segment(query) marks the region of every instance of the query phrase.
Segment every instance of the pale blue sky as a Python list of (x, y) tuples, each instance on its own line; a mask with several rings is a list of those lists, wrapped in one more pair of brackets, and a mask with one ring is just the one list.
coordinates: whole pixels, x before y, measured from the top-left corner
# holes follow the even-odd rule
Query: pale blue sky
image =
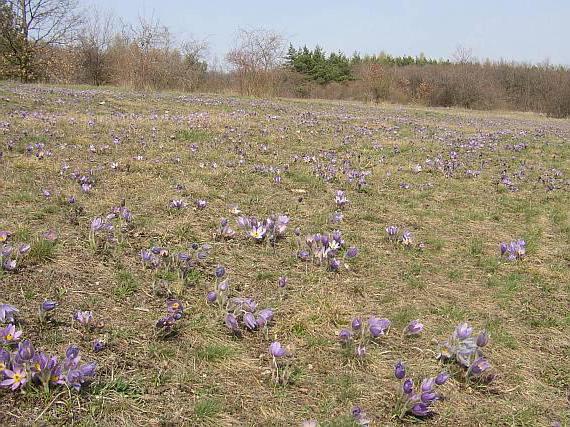
[(236, 29), (264, 27), (282, 32), (295, 46), (305, 44), (311, 47), (318, 44), (328, 51), (342, 50), (349, 55), (356, 50), (362, 53), (376, 53), (383, 51), (396, 55), (425, 53), (429, 57), (451, 57), (458, 44), (470, 48), (475, 56), (483, 58), (538, 62), (548, 59), (551, 63), (570, 65), (570, 0), (313, 0), (264, 1), (250, 0), (80, 0), (84, 5), (95, 4), (99, 9), (113, 11), (115, 15), (127, 21), (134, 21), (140, 15), (157, 17), (180, 38), (190, 35), (206, 39), (210, 45), (210, 59), (217, 57), (222, 60), (225, 53), (232, 45)]

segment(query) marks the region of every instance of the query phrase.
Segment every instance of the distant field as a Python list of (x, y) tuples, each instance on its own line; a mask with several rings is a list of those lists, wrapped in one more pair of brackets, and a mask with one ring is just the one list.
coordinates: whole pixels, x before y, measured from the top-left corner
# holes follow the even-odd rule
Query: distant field
[[(397, 425), (422, 421), (408, 413), (398, 419), (397, 403), (402, 383), (394, 377), (394, 365), (400, 360), (415, 383), (444, 371), (452, 377), (437, 389), (442, 398), (431, 405), (435, 413), (423, 420), (429, 425), (478, 426), (542, 426), (570, 424), (570, 121), (519, 113), (493, 113), (350, 103), (252, 99), (170, 93), (148, 94), (106, 89), (1, 84), (0, 89), (0, 230), (12, 233), (0, 247), (30, 244), (30, 249), (0, 271), (1, 301), (19, 308), (16, 325), (38, 350), (63, 356), (70, 343), (81, 348), (82, 361), (98, 363), (94, 380), (77, 392), (60, 385), (47, 392), (28, 385), (23, 392), (2, 389), (1, 425), (212, 425), (289, 426), (316, 419), (322, 426)], [(436, 359), (439, 347), (462, 321), (471, 324), (474, 336), (484, 329), (490, 333), (490, 341), (482, 350), (494, 380), (467, 379), (463, 367)], [(371, 315), (391, 320), (391, 328), (376, 339), (367, 339), (365, 356), (356, 356), (356, 332), (345, 346), (338, 334), (359, 316), (367, 327)], [(259, 243), (237, 225), (240, 215), (262, 219), (282, 214), (290, 220), (274, 239), (258, 230)], [(266, 327), (249, 332), (240, 318), (250, 310), (235, 300), (227, 308), (223, 298), (254, 298), (254, 316), (269, 307), (275, 314)], [(331, 248), (320, 266), (305, 238), (310, 235), (341, 231), (344, 242), (339, 249)], [(169, 335), (155, 324), (168, 314), (166, 301), (177, 298), (186, 308)], [(514, 261), (501, 254), (500, 243), (525, 240), (526, 253)], [(59, 303), (47, 322), (40, 323), (36, 312), (45, 299)], [(420, 335), (407, 337), (401, 331), (415, 318), (425, 326)], [(230, 309), (237, 314), (241, 337), (227, 328), (225, 318)], [(93, 311), (94, 323), (84, 326), (71, 319), (79, 311)], [(287, 355), (273, 359), (267, 350), (274, 340), (286, 348)], [(409, 246), (401, 241), (405, 230), (412, 232)], [(218, 291), (217, 302), (207, 302), (209, 291)], [(227, 278), (228, 289), (220, 295), (217, 287)], [(399, 228), (392, 239), (385, 230), (391, 225)], [(334, 200), (341, 189), (349, 202)], [(93, 349), (95, 339), (104, 343), (101, 352)], [(367, 416), (351, 415), (357, 405)], [(285, 287), (278, 286), (280, 276), (288, 279)]]

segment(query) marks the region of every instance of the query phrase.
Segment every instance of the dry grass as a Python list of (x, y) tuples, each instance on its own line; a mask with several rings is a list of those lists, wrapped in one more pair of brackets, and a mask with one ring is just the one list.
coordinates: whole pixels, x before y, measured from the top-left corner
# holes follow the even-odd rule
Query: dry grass
[[(95, 383), (81, 395), (60, 390), (49, 395), (2, 393), (6, 409), (0, 416), (1, 424), (164, 425), (294, 425), (313, 417), (325, 425), (351, 425), (350, 407), (360, 404), (377, 425), (399, 424), (393, 417), (396, 389), (392, 365), (401, 358), (414, 378), (436, 374), (441, 369), (434, 357), (437, 342), (445, 339), (458, 322), (465, 320), (492, 333), (487, 355), (499, 377), (490, 387), (471, 387), (457, 377), (444, 386), (446, 400), (437, 404), (438, 415), (427, 423), (435, 425), (547, 425), (554, 420), (569, 424), (570, 351), (569, 224), (570, 123), (537, 116), (320, 102), (258, 100), (16, 85), (0, 85), (3, 140), (16, 143), (0, 161), (0, 229), (7, 229), (30, 243), (50, 227), (60, 236), (54, 248), (39, 246), (17, 273), (2, 274), (3, 301), (20, 307), (23, 332), (42, 349), (62, 353), (70, 342), (81, 346), (86, 360), (96, 360), (100, 368)], [(246, 334), (240, 340), (229, 335), (218, 310), (205, 304), (216, 264), (227, 266), (234, 295), (251, 296), (263, 307), (276, 308), (276, 319), (269, 336), (290, 347), (293, 374), (289, 384), (276, 386), (270, 383), (268, 342), (259, 334)], [(197, 272), (190, 287), (169, 276), (170, 288), (189, 306), (178, 337), (161, 341), (154, 336), (154, 322), (164, 314), (164, 297), (156, 295), (155, 276), (140, 265), (139, 251), (155, 243), (180, 250), (195, 242), (214, 245), (207, 266)], [(333, 230), (327, 219), (335, 211), (334, 190), (344, 187), (350, 200), (340, 227), (346, 240), (362, 249), (351, 270), (336, 274), (296, 261), (292, 230), (299, 225), (304, 234)], [(232, 218), (230, 204), (238, 204), (243, 213), (260, 217), (283, 212), (292, 217), (288, 235), (274, 250), (239, 237), (230, 242), (213, 239), (220, 217)], [(393, 332), (361, 362), (345, 355), (335, 337), (356, 315), (378, 314), (393, 320)], [(135, 216), (134, 227), (122, 244), (106, 253), (93, 252), (88, 243), (90, 221), (124, 200)], [(336, 182), (326, 182), (314, 175), (313, 164), (294, 160), (294, 156), (314, 156), (322, 162), (323, 150), (337, 152), (338, 166), (347, 158), (355, 168), (371, 171), (365, 191), (359, 192), (340, 173)], [(447, 161), (450, 149), (459, 153), (460, 167), (452, 179), (435, 170), (413, 174), (410, 167), (441, 154)], [(384, 227), (393, 224), (410, 229), (426, 246), (425, 251), (408, 251), (385, 240)], [(528, 242), (528, 257), (511, 264), (498, 258), (498, 242), (522, 237)], [(83, 172), (93, 168), (97, 183), (90, 194), (83, 194), (77, 183), (59, 174), (63, 162)], [(92, 310), (105, 327), (86, 334), (71, 326), (71, 316), (78, 310)], [(58, 323), (40, 327), (35, 318), (36, 306), (47, 297), (61, 302), (54, 316)], [(169, 200), (182, 197), (190, 203), (201, 197), (209, 201), (206, 210), (170, 210)], [(398, 331), (416, 317), (427, 326), (422, 337), (402, 340)], [(519, 190), (511, 193), (497, 184), (505, 167), (511, 177), (525, 163), (525, 177), (514, 180)], [(555, 167), (562, 172), (555, 191), (547, 191), (538, 178)], [(25, 154), (25, 146), (43, 141), (53, 156), (40, 159)], [(273, 175), (252, 172), (255, 164), (284, 168), (281, 185), (274, 184)], [(89, 343), (98, 336), (108, 341), (107, 350), (92, 354)], [(282, 299), (277, 291), (277, 276), (288, 275), (290, 285)], [(479, 178), (466, 178), (464, 170), (482, 167)], [(75, 208), (58, 197), (77, 195)], [(506, 146), (526, 142), (527, 148), (516, 152)], [(482, 148), (464, 147), (473, 139), (481, 141)], [(50, 189), (52, 197), (45, 200), (40, 191)], [(119, 170), (110, 169), (111, 162), (119, 162)], [(122, 144), (113, 145), (114, 134)]]

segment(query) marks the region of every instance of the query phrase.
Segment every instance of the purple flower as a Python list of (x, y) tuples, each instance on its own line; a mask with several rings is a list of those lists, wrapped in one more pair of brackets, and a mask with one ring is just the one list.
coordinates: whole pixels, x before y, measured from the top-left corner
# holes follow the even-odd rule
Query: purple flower
[(92, 311), (77, 311), (75, 315), (74, 314), (74, 319), (82, 325), (87, 326), (91, 325), (93, 322), (93, 315)]
[(209, 303), (213, 303), (217, 300), (218, 294), (214, 291), (209, 291), (207, 294), (207, 302)]
[(170, 201), (170, 207), (174, 209), (181, 209), (185, 207), (186, 205), (186, 203), (181, 199), (174, 199)]
[(8, 231), (4, 230), (0, 230), (0, 243), (2, 243), (6, 242), (11, 235), (12, 233)]
[(43, 238), (48, 241), (55, 242), (57, 239), (57, 233), (53, 230), (49, 230), (47, 231), (42, 233), (42, 238)]
[(347, 329), (342, 329), (339, 333), (339, 339), (342, 344), (347, 344), (352, 338), (352, 333)]
[(104, 223), (102, 219), (103, 218), (97, 217), (93, 219), (91, 223), (91, 230), (94, 232), (96, 232), (102, 229), (105, 224)]
[(243, 321), (245, 325), (248, 329), (252, 330), (256, 329), (258, 325), (253, 314), (250, 312), (246, 312), (243, 317)]
[(330, 222), (333, 224), (337, 224), (343, 221), (343, 216), (342, 212), (338, 211), (336, 211), (331, 215)]
[(23, 368), (18, 367), (13, 370), (7, 369), (4, 370), (3, 373), (5, 379), (0, 382), (0, 386), (5, 387), (10, 387), (14, 391), (24, 386), (28, 380), (26, 372)]
[(71, 346), (66, 349), (66, 361), (70, 366), (75, 367), (76, 367), (79, 362), (79, 355), (80, 349), (76, 346)]
[(29, 340), (27, 340), (27, 339), (19, 343), (16, 357), (19, 363), (29, 361), (33, 358), (35, 354), (35, 350), (32, 344)]
[(424, 325), (417, 320), (413, 320), (406, 326), (405, 331), (405, 333), (409, 335), (418, 335), (423, 331)]
[(501, 256), (502, 255), (504, 255), (507, 251), (507, 244), (505, 242), (501, 242), (500, 245)]
[(178, 300), (176, 299), (169, 299), (171, 300), (167, 300), (166, 305), (167, 303), (167, 311), (172, 314), (182, 314), (184, 310), (183, 304)]
[(226, 325), (232, 332), (237, 333), (239, 332), (239, 327), (237, 319), (234, 314), (230, 313), (228, 313), (225, 318), (225, 323)]
[(428, 391), (430, 392), (426, 392), (422, 393), (420, 397), (421, 401), (427, 405), (429, 405), (439, 398), (438, 394), (437, 393), (433, 391)]
[(226, 271), (224, 266), (218, 265), (215, 270), (215, 275), (217, 278), (221, 278), (225, 275)]
[(285, 347), (284, 349), (279, 342), (275, 341), (274, 340), (269, 347), (269, 353), (275, 358), (280, 358), (286, 355), (287, 351), (286, 353)]
[(338, 207), (342, 208), (343, 207), (348, 203), (348, 199), (346, 197), (345, 192), (341, 190), (337, 190), (336, 193), (335, 197), (335, 201)]
[(1, 341), (5, 344), (11, 344), (17, 342), (20, 338), (22, 334), (22, 331), (16, 331), (16, 329), (14, 325), (10, 323), (5, 328), (1, 329), (0, 330), (0, 337)]
[(405, 376), (405, 368), (404, 364), (400, 361), (399, 360), (395, 366), (394, 371), (394, 373), (395, 377), (400, 380), (404, 378)]
[(425, 403), (421, 402), (423, 403), (418, 403), (412, 406), (411, 411), (411, 413), (415, 416), (420, 417), (424, 417), (430, 415), (431, 413), (428, 406)]
[(8, 304), (0, 304), (0, 322), (2, 323), (9, 322), (13, 322), (14, 320), (14, 315), (20, 311), (17, 308), (12, 305)]
[(476, 360), (472, 364), (469, 369), (469, 374), (479, 375), (485, 371), (491, 368), (490, 364), (485, 358), (481, 357)]
[(455, 332), (455, 336), (460, 340), (464, 340), (470, 336), (472, 332), (472, 328), (466, 323), (461, 323), (456, 327)]
[(94, 352), (99, 352), (105, 349), (105, 343), (102, 341), (97, 339), (95, 340), (94, 340), (92, 344), (92, 348)]
[(197, 200), (196, 201), (196, 208), (201, 210), (202, 209), (206, 208), (207, 204), (207, 201), (205, 200), (199, 199)]
[(44, 312), (48, 312), (53, 310), (57, 307), (57, 303), (56, 301), (46, 300), (41, 304), (40, 309), (40, 310)]
[(332, 258), (329, 263), (329, 267), (331, 271), (338, 272), (341, 266), (341, 262), (337, 259), (336, 258)]
[(356, 331), (360, 330), (362, 326), (362, 322), (361, 318), (357, 317), (352, 320), (351, 325), (352, 329)]
[(489, 335), (487, 331), (486, 330), (482, 330), (477, 337), (476, 341), (476, 345), (479, 347), (484, 347), (488, 344), (489, 340)]
[(278, 287), (280, 288), (284, 288), (287, 286), (288, 280), (286, 276), (280, 276), (278, 279)]
[(19, 250), (18, 250), (21, 255), (23, 255), (27, 253), (31, 250), (31, 245), (29, 244), (22, 244), (21, 246), (20, 244)]
[(261, 328), (267, 325), (272, 319), (274, 315), (273, 310), (268, 308), (264, 309), (259, 312), (256, 321), (259, 327)]
[(421, 386), (421, 391), (424, 392), (432, 391), (435, 384), (435, 378), (426, 378), (422, 381)]
[(229, 285), (229, 283), (228, 279), (226, 279), (224, 280), (218, 284), (218, 289), (220, 292), (224, 292), (228, 289)]
[(390, 320), (382, 318), (381, 319), (371, 316), (368, 321), (369, 331), (372, 337), (375, 338), (379, 337), (381, 335), (385, 335), (391, 324)]
[(438, 385), (443, 385), (449, 379), (449, 375), (445, 372), (442, 372), (436, 376), (435, 380), (435, 384)]
[(308, 261), (310, 258), (310, 253), (306, 250), (302, 250), (298, 252), (298, 258), (302, 260), (303, 261)]
[(145, 263), (150, 262), (152, 258), (152, 252), (147, 250), (141, 250), (140, 254), (142, 262)]
[(407, 246), (411, 245), (413, 241), (413, 237), (411, 232), (407, 230), (403, 232), (402, 239), (402, 243)]
[(356, 406), (351, 409), (351, 414), (357, 424), (361, 426), (369, 426), (370, 422), (371, 421), (367, 418), (367, 414), (363, 411), (361, 407), (357, 406)]
[(408, 379), (405, 380), (402, 386), (403, 392), (408, 395), (412, 393), (413, 391), (413, 380), (408, 378)]
[(16, 269), (17, 265), (17, 264), (16, 260), (12, 260), (8, 258), (7, 257), (4, 261), (3, 259), (2, 268), (8, 271), (13, 271)]
[(508, 244), (502, 242), (500, 246), (501, 250), (501, 255), (506, 255), (509, 261), (513, 261), (517, 259), (521, 259), (525, 256), (526, 252), (526, 241), (518, 239), (520, 240), (513, 241)]
[(397, 226), (393, 226), (387, 226), (385, 230), (389, 237), (393, 237), (392, 238), (396, 236), (399, 230)]
[(346, 252), (346, 257), (349, 258), (353, 258), (357, 256), (359, 252), (358, 248), (354, 247), (347, 248), (349, 249)]
[(157, 321), (156, 326), (159, 329), (161, 329), (168, 333), (170, 332), (175, 324), (176, 320), (174, 316), (173, 315), (169, 315), (167, 316), (162, 318)]

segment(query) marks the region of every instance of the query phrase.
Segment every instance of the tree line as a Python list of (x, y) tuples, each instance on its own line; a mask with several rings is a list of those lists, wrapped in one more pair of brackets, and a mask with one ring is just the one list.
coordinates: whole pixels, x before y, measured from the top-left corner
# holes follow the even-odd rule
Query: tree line
[(356, 53), (349, 57), (342, 52), (327, 52), (322, 48), (294, 47), (279, 33), (264, 29), (240, 29), (236, 32), (234, 47), (225, 54), (226, 68), (210, 67), (205, 59), (209, 47), (206, 41), (193, 38), (178, 41), (171, 30), (154, 18), (140, 18), (134, 23), (125, 23), (109, 14), (101, 12), (80, 13), (77, 0), (0, 0), (0, 78), (5, 79), (72, 84), (113, 85), (149, 90), (174, 90), (231, 93), (268, 97), (272, 96), (343, 99), (377, 102), (413, 103), (434, 106), (535, 111), (557, 117), (570, 117), (570, 70), (566, 67), (543, 64), (525, 64), (503, 61), (478, 61), (467, 48), (458, 48), (451, 59), (433, 59), (421, 54), (417, 56), (393, 56), (389, 54), (363, 55)]

